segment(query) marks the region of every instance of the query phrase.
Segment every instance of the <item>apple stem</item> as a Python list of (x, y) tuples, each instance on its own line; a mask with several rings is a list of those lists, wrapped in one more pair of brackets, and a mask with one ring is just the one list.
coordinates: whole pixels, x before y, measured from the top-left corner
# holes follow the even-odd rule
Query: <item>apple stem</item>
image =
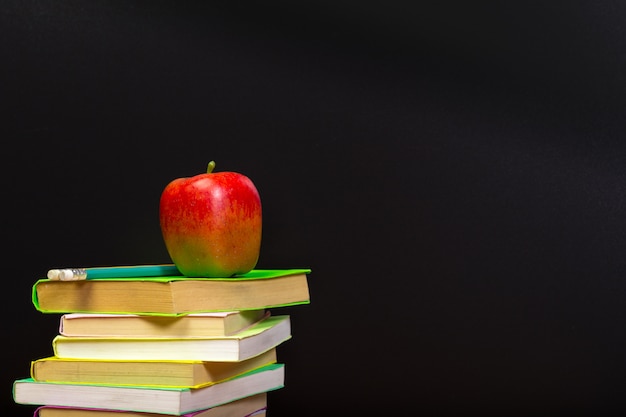
[(208, 164), (207, 171), (209, 174), (213, 171), (215, 167), (215, 163), (214, 161), (210, 161)]

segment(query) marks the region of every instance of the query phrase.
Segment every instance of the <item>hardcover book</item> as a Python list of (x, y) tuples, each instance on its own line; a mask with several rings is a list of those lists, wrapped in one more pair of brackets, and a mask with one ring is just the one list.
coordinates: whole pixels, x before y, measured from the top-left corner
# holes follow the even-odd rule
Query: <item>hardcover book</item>
[(268, 309), (274, 307), (308, 304), (310, 300), (307, 276), (311, 269), (286, 269), (284, 270), (254, 270), (242, 275), (226, 278), (190, 278), (178, 276), (151, 277), (99, 278), (67, 281), (47, 279), (37, 280), (32, 288), (32, 302), (38, 311), (46, 313), (97, 313), (159, 315), (181, 315), (191, 313)]
[(165, 414), (178, 416), (221, 405), (253, 395), (280, 389), (284, 386), (284, 364), (276, 364), (267, 365), (234, 378), (225, 380), (202, 388), (176, 388), (83, 384), (75, 384), (35, 381), (31, 378), (19, 379), (13, 382), (13, 399), (17, 404), (57, 406), (77, 408), (91, 408)]
[(101, 314), (71, 313), (62, 315), (60, 319), (59, 334), (66, 336), (119, 337), (168, 337), (173, 338), (219, 336), (235, 334), (269, 316), (269, 310), (253, 310), (191, 314), (180, 316), (148, 316), (128, 314)]
[(246, 329), (234, 335), (222, 336), (187, 338), (142, 338), (122, 337), (114, 338), (77, 336), (73, 337), (58, 335), (52, 341), (54, 356), (61, 358), (103, 359), (140, 360), (162, 360), (235, 361), (240, 361), (251, 358), (276, 347), (283, 342), (291, 338), (291, 330), (290, 317), (286, 315), (278, 315), (269, 317)]
[(277, 354), (275, 348), (251, 358), (236, 362), (176, 361), (139, 360), (135, 361), (119, 360), (84, 359), (49, 357), (38, 359), (31, 362), (30, 375), (35, 381), (46, 382), (58, 382), (92, 384), (132, 385), (155, 386), (182, 388), (197, 388), (237, 376), (265, 365), (277, 362)]
[[(183, 414), (182, 417), (264, 417), (267, 406), (267, 393), (262, 393), (250, 396), (221, 405), (203, 410), (195, 412)], [(47, 406), (37, 407), (34, 417), (165, 417), (169, 415), (160, 413), (159, 414), (118, 410), (112, 410)]]

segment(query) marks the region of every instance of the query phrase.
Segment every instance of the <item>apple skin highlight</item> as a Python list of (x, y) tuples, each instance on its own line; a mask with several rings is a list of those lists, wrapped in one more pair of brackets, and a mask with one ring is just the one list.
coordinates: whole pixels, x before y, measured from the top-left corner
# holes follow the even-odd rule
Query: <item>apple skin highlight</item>
[(229, 277), (251, 271), (256, 265), (259, 257), (262, 231), (262, 213), (260, 196), (253, 182), (247, 176), (234, 172), (212, 172), (214, 165), (209, 164), (209, 168), (206, 173), (187, 178), (178, 178), (169, 183), (163, 191), (160, 201), (160, 224), (164, 241), (168, 252), (173, 262), (182, 274), (189, 277)]

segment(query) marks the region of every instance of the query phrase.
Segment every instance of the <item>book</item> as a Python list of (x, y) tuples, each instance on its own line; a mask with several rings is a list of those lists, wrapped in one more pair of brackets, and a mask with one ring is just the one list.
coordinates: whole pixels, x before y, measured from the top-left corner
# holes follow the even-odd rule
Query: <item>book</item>
[[(106, 410), (82, 408), (42, 406), (35, 410), (34, 417), (128, 417), (168, 417), (171, 415), (139, 412), (131, 412), (120, 410)], [(227, 404), (215, 407), (197, 412), (187, 413), (180, 416), (185, 417), (266, 417), (266, 413), (267, 407), (246, 414), (230, 409), (222, 410)]]
[(47, 279), (39, 279), (32, 285), (32, 302), (38, 311), (46, 313), (100, 313), (154, 315), (180, 315), (205, 312), (251, 310), (305, 304), (310, 303), (310, 297), (307, 279), (310, 269), (284, 269), (282, 270), (253, 270), (248, 273), (228, 278), (190, 278), (178, 276), (149, 277), (107, 278), (66, 281)]
[(59, 334), (66, 336), (121, 337), (125, 336), (142, 337), (198, 337), (231, 335), (237, 333), (261, 320), (269, 315), (269, 310), (253, 310), (191, 314), (180, 316), (148, 316), (129, 314), (107, 314), (71, 313), (62, 315), (60, 319)]
[[(43, 406), (36, 410), (34, 417), (165, 417), (170, 416), (165, 414), (146, 413), (138, 412), (114, 411), (93, 409), (79, 408), (57, 407)], [(230, 409), (223, 410), (228, 404), (211, 408), (203, 411), (183, 414), (182, 417), (266, 417), (266, 408), (256, 410), (250, 413), (244, 414), (238, 410), (234, 411)]]
[(40, 382), (27, 377), (13, 381), (12, 393), (15, 404), (61, 406), (76, 408), (90, 408), (166, 414), (177, 416), (221, 405), (253, 395), (276, 390), (284, 387), (284, 364), (275, 363), (254, 370), (234, 378), (201, 388), (175, 388), (81, 384), (73, 384), (54, 382)]
[(291, 337), (290, 315), (278, 315), (269, 317), (234, 335), (197, 338), (140, 338), (124, 337), (110, 338), (55, 335), (52, 341), (54, 356), (61, 358), (105, 359), (144, 360), (189, 360), (212, 361), (241, 361), (258, 355), (277, 346)]
[[(128, 417), (167, 417), (170, 415), (162, 414), (136, 412), (101, 410), (97, 409), (77, 408), (42, 406), (35, 411), (34, 417)], [(267, 408), (258, 409), (250, 413), (244, 414), (238, 411), (232, 411), (231, 409), (221, 410), (228, 405), (224, 405), (197, 412), (183, 414), (182, 417), (265, 417)]]
[(36, 381), (47, 382), (58, 382), (94, 384), (133, 385), (174, 387), (185, 388), (197, 388), (239, 375), (265, 365), (277, 362), (276, 348), (245, 360), (236, 362), (176, 361), (141, 360), (135, 361), (62, 358), (52, 356), (31, 361), (30, 377)]
[[(251, 416), (258, 417), (262, 417), (267, 407), (267, 392), (253, 395), (221, 405), (195, 412), (182, 414), (183, 417), (246, 417)], [(168, 415), (159, 413), (150, 413), (116, 410), (59, 407), (46, 405), (38, 407), (35, 411), (34, 417), (164, 417)]]

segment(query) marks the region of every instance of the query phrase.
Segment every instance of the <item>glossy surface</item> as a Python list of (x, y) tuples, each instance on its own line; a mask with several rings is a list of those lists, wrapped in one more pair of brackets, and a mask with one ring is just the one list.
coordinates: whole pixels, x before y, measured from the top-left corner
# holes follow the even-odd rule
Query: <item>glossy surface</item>
[(255, 267), (259, 257), (262, 227), (262, 214), (260, 197), (256, 188), (249, 178), (241, 174), (233, 172), (203, 173), (193, 177), (176, 179), (167, 185), (162, 194), (160, 202), (160, 224), (165, 244), (173, 262), (184, 275), (192, 277), (229, 277), (236, 274), (246, 273)]

